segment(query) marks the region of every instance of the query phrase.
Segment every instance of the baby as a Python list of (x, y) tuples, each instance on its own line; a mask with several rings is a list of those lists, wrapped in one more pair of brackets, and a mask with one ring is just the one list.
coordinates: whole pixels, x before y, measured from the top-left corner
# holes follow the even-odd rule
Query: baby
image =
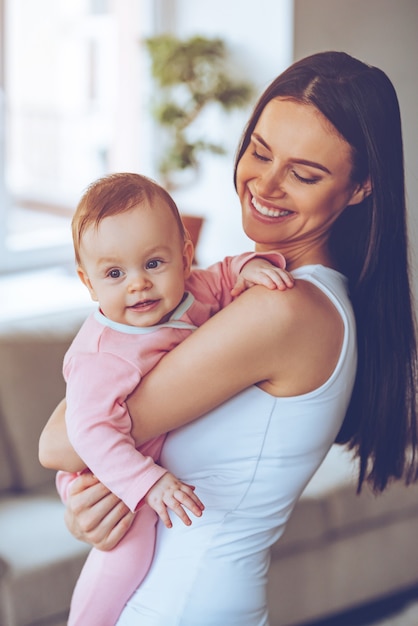
[[(136, 514), (132, 527), (123, 540), (110, 552), (91, 550), (74, 591), (69, 620), (69, 626), (111, 626), (115, 623), (125, 603), (146, 575), (153, 557), (156, 522), (159, 516), (167, 527), (171, 526), (168, 507), (188, 525), (192, 523), (184, 508), (201, 517), (204, 508), (193, 487), (182, 482), (157, 463), (165, 436), (156, 438), (137, 448), (131, 434), (131, 422), (125, 401), (143, 377), (163, 356), (246, 288), (254, 284), (283, 289), (293, 286), (293, 280), (285, 270), (285, 259), (279, 252), (262, 255), (248, 253), (226, 259), (206, 270), (191, 269), (194, 249), (175, 204), (169, 194), (152, 180), (134, 173), (121, 173), (108, 176), (93, 183), (83, 196), (73, 217), (72, 228), (78, 275), (99, 307), (84, 323), (64, 358), (64, 375), (67, 385), (66, 424), (72, 445), (91, 471)], [(74, 475), (59, 471), (57, 478), (61, 485), (71, 481)]]

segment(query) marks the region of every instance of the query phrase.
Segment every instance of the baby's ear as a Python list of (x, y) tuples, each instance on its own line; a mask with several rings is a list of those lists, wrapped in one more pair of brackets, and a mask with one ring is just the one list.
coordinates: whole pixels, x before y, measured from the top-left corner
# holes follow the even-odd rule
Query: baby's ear
[(95, 293), (94, 289), (88, 276), (84, 269), (83, 270), (82, 266), (77, 266), (76, 270), (79, 277), (81, 281), (87, 288), (93, 301), (98, 301), (98, 299)]
[(183, 258), (184, 274), (186, 279), (189, 277), (194, 257), (194, 246), (191, 239), (186, 239), (184, 243), (183, 252)]

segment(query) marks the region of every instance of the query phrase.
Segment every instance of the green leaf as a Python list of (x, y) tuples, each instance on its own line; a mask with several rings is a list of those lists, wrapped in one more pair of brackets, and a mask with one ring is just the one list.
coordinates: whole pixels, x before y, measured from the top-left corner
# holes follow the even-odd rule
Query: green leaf
[(253, 88), (249, 83), (237, 80), (227, 71), (228, 51), (223, 40), (219, 38), (208, 38), (197, 35), (186, 39), (179, 39), (170, 34), (147, 38), (144, 42), (150, 56), (151, 64), (151, 73), (155, 84), (153, 114), (156, 121), (166, 130), (168, 148), (161, 157), (159, 170), (169, 182), (170, 172), (192, 168), (198, 169), (201, 153), (222, 154), (226, 152), (222, 146), (199, 139), (193, 142), (189, 141), (186, 136), (188, 128), (209, 104), (217, 104), (225, 111), (241, 108), (249, 102), (253, 94)]

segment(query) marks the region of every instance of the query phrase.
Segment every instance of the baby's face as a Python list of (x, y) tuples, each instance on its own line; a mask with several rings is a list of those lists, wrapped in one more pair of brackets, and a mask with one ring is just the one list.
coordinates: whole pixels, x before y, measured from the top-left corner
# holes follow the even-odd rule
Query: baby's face
[(97, 227), (89, 227), (83, 235), (80, 250), (83, 267), (78, 270), (81, 279), (89, 289), (92, 298), (98, 302), (104, 315), (115, 322), (138, 327), (149, 327), (166, 320), (182, 300), (185, 288), (185, 280), (188, 276), (193, 255), (193, 248), (190, 242), (184, 243), (175, 219), (168, 206), (160, 201), (152, 207), (144, 203), (120, 214), (104, 218)]

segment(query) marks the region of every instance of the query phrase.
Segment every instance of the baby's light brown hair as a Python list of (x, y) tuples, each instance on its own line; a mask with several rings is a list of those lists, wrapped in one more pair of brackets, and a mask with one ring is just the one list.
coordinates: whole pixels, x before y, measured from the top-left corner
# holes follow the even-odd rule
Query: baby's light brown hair
[(105, 217), (116, 215), (125, 212), (146, 201), (151, 206), (156, 201), (164, 202), (170, 209), (176, 220), (182, 240), (189, 238), (182, 221), (177, 206), (171, 196), (163, 188), (150, 178), (134, 173), (113, 173), (97, 180), (90, 185), (80, 200), (72, 219), (72, 232), (76, 263), (81, 265), (80, 252), (80, 247), (83, 234), (88, 227), (92, 226), (96, 228)]

